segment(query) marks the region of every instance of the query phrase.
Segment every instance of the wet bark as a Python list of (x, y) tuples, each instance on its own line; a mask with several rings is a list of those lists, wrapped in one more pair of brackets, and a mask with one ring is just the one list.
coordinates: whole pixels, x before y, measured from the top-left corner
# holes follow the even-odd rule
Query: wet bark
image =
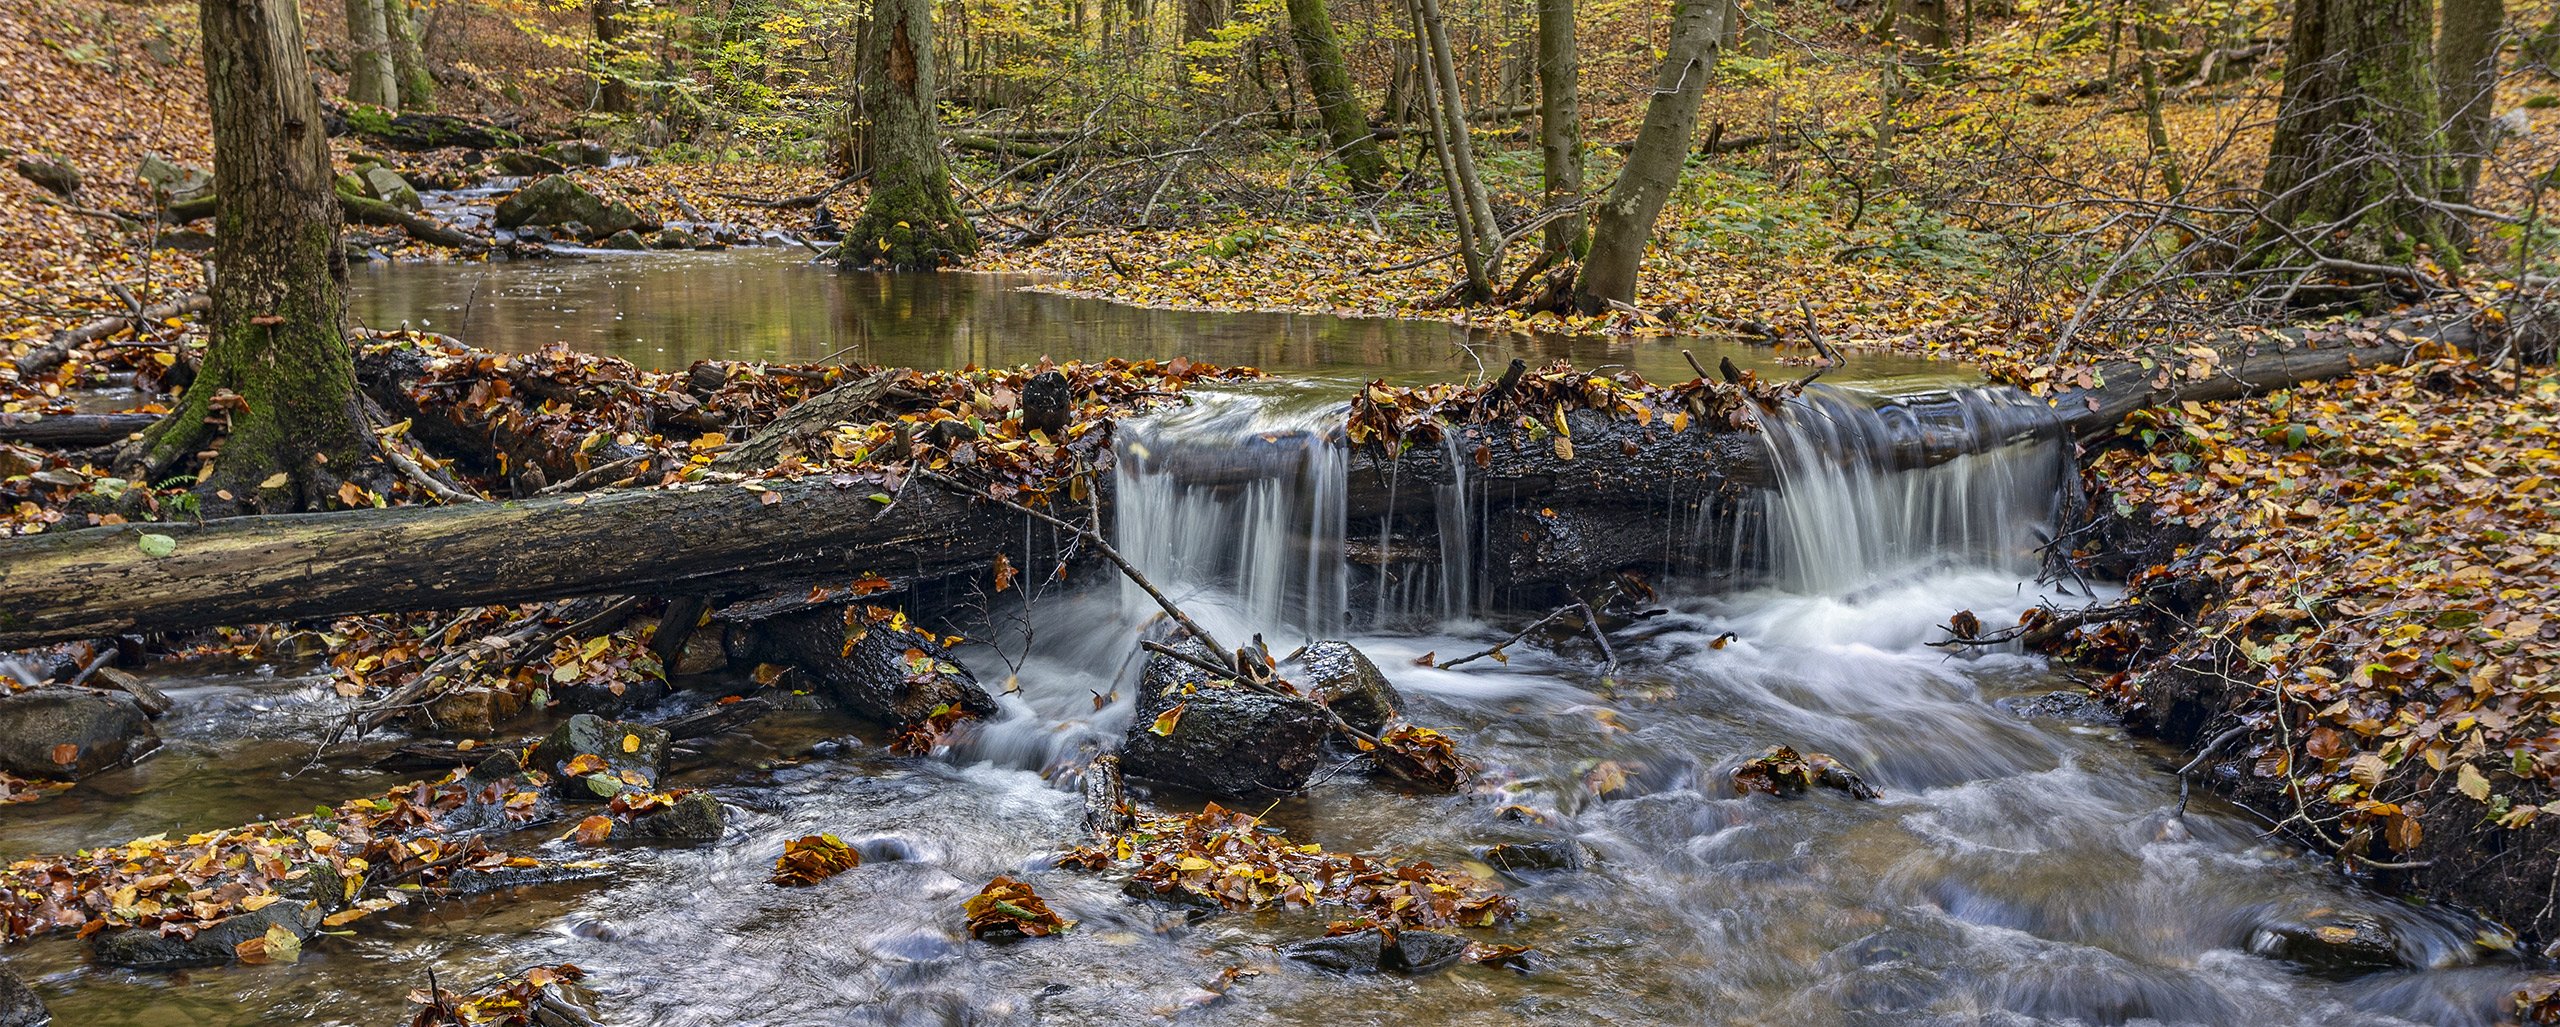
[(1575, 305), (1585, 313), (1603, 313), (1614, 303), (1632, 303), (1643, 258), (1651, 240), (1654, 223), (1685, 166), (1705, 85), (1712, 76), (1725, 5), (1717, 0), (1682, 0), (1674, 9), (1672, 30), (1639, 133), (1619, 176), (1593, 216), (1591, 245), (1576, 285)]
[[(217, 238), (206, 354), (197, 379), (123, 462), (145, 481), (193, 472), (212, 512), (232, 508), (291, 510), (315, 508), (379, 463), (358, 404), (349, 349), (343, 341), (345, 264), (338, 242), (340, 220), (317, 92), (311, 84), (299, 18), (293, 0), (202, 0), (200, 7), (215, 159)], [(200, 456), (219, 438), (219, 451), (206, 468)]]
[(935, 87), (934, 30), (930, 0), (880, 0), (874, 9), (865, 66), (866, 107), (871, 117), (869, 140), (872, 192), (861, 216), (847, 231), (840, 258), (846, 266), (910, 270), (934, 269), (957, 262), (977, 252), (977, 234), (953, 196), (948, 168), (941, 153)]
[(1352, 187), (1364, 190), (1375, 189), (1385, 170), (1384, 158), (1369, 129), (1324, 0), (1287, 0), (1286, 4), (1292, 36), (1335, 157)]

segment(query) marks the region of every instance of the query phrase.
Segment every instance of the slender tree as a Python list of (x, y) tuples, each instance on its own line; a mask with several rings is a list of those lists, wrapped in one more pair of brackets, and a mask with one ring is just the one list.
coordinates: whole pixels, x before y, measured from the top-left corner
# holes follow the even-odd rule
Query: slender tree
[(1616, 180), (1593, 216), (1591, 246), (1576, 283), (1575, 306), (1586, 313), (1598, 313), (1633, 300), (1641, 263), (1656, 221), (1684, 167), (1694, 133), (1705, 86), (1713, 74), (1726, 6), (1725, 0), (1679, 0), (1673, 10), (1671, 32), (1638, 135)]
[(2445, 144), (2456, 166), (2449, 176), (2446, 199), (2468, 204), (2476, 187), (2481, 163), (2491, 146), (2491, 118), (2498, 73), (2498, 55), (2505, 19), (2504, 0), (2442, 0), (2442, 22), (2437, 45), (2436, 62), (2439, 79), (2439, 107), (2445, 123)]
[(953, 197), (949, 172), (942, 153), (936, 106), (932, 0), (878, 0), (874, 6), (865, 66), (866, 107), (872, 119), (868, 138), (872, 189), (864, 211), (845, 237), (840, 259), (848, 266), (916, 270), (945, 266), (976, 253), (975, 230)]
[(1359, 190), (1374, 189), (1385, 170), (1384, 158), (1373, 136), (1356, 93), (1324, 0), (1285, 0), (1292, 34), (1309, 86), (1336, 157), (1349, 183)]
[(426, 61), (419, 37), (415, 6), (408, 0), (383, 0), (385, 21), (401, 110), (420, 111), (433, 109), (436, 83)]
[(2294, 12), (2277, 121), (2262, 182), (2266, 231), (2259, 261), (2282, 264), (2299, 259), (2305, 247), (2320, 249), (2322, 257), (2365, 262), (2405, 262), (2424, 244), (2450, 260), (2445, 223), (2422, 199), (2441, 194), (2448, 180), (2437, 113), (2437, 85), (2432, 70), (2433, 11), (2429, 0), (2300, 0)]
[[(1540, 135), (1544, 202), (1551, 206), (1580, 197), (1584, 187), (1584, 158), (1578, 95), (1579, 69), (1574, 0), (1538, 0), (1538, 71), (1540, 87)], [(1577, 214), (1551, 222), (1544, 231), (1547, 252), (1580, 257), (1585, 248), (1587, 221)]]
[(349, 65), (347, 96), (350, 102), (397, 109), (400, 102), (397, 80), (385, 9), (385, 0), (345, 0), (346, 30), (354, 50)]
[(1492, 295), (1494, 277), (1499, 274), (1500, 229), (1473, 160), (1471, 137), (1445, 25), (1436, 0), (1409, 0), (1409, 11), (1420, 46), (1431, 137), (1443, 173), (1466, 275), (1462, 292), (1468, 300), (1481, 300)]
[(630, 88), (617, 67), (624, 58), (624, 41), (628, 31), (621, 0), (593, 0), (589, 8), (595, 49), (593, 73), (597, 79), (596, 110), (609, 113), (626, 113), (634, 109)]
[(199, 0), (215, 161), (216, 235), (208, 344), (201, 368), (169, 414), (142, 437), (126, 461), (150, 481), (198, 469), (197, 455), (219, 446), (198, 487), (209, 511), (310, 509), (326, 505), (345, 482), (376, 483), (385, 475), (358, 403), (350, 352), (343, 336), (345, 262), (338, 245), (340, 222), (318, 94), (312, 86), (295, 0)]

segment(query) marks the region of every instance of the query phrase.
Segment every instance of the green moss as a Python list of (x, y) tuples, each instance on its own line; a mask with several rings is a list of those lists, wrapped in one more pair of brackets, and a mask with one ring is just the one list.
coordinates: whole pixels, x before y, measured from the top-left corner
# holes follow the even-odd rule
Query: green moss
[(383, 108), (367, 104), (361, 104), (348, 107), (345, 117), (350, 131), (363, 135), (379, 136), (391, 133), (393, 113)]

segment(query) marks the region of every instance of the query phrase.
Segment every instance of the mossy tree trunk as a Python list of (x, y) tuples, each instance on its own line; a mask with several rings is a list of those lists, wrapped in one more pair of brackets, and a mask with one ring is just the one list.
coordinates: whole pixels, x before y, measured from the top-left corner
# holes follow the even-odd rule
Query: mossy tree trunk
[(426, 61), (420, 39), (415, 10), (410, 0), (383, 0), (385, 20), (401, 111), (430, 111), (434, 108), (435, 81)]
[(877, 0), (870, 29), (871, 50), (865, 59), (872, 191), (863, 212), (847, 233), (840, 256), (845, 266), (921, 270), (953, 264), (977, 252), (977, 234), (953, 196), (949, 172), (941, 150), (935, 96), (934, 42), (930, 0)]
[(1683, 171), (1695, 131), (1704, 89), (1713, 74), (1726, 6), (1725, 0), (1680, 0), (1674, 8), (1670, 35), (1641, 127), (1619, 175), (1593, 215), (1591, 245), (1575, 285), (1575, 306), (1584, 313), (1604, 313), (1615, 303), (1633, 302), (1643, 257), (1649, 245), (1655, 221)]
[(349, 65), (347, 98), (350, 102), (394, 109), (399, 107), (400, 99), (385, 9), (387, 0), (345, 0), (346, 30), (354, 51)]
[[(1544, 202), (1551, 206), (1580, 197), (1584, 187), (1584, 158), (1578, 94), (1579, 69), (1574, 0), (1539, 0), (1537, 69), (1540, 87), (1540, 134)], [(1545, 230), (1546, 250), (1551, 254), (1580, 257), (1586, 249), (1587, 219), (1578, 215), (1552, 221)]]
[(2422, 245), (2450, 262), (2446, 219), (2409, 194), (2440, 195), (2449, 180), (2438, 116), (2437, 84), (2432, 69), (2433, 10), (2431, 0), (2300, 0), (2292, 24), (2278, 118), (2262, 183), (2268, 228), (2252, 263), (2271, 268), (2298, 264), (2307, 245), (2325, 257), (2371, 264), (2405, 264), (2415, 260)]
[(1286, 0), (1292, 37), (1329, 141), (1346, 179), (1357, 190), (1375, 189), (1385, 170), (1385, 161), (1366, 120), (1324, 0)]
[(2444, 0), (2436, 57), (2440, 112), (2444, 120), (2445, 144), (2455, 166), (2448, 176), (2447, 200), (2468, 204), (2477, 185), (2480, 168), (2494, 140), (2491, 128), (2495, 87), (2499, 78), (2498, 57), (2505, 16), (2505, 0)]
[(208, 511), (317, 509), (330, 504), (344, 482), (375, 487), (387, 477), (363, 419), (343, 328), (346, 267), (338, 243), (340, 224), (319, 100), (306, 63), (306, 50), (295, 0), (199, 0), (217, 183), (215, 248), (208, 347), (199, 373), (169, 415), (140, 439), (132, 455), (148, 481), (199, 470), (198, 454), (219, 446), (197, 486)]

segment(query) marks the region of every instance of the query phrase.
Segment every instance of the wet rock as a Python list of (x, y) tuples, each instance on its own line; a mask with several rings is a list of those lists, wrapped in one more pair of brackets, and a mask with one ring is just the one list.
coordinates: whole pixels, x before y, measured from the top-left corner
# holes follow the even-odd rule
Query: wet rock
[(1388, 972), (1416, 976), (1442, 971), (1464, 960), (1468, 943), (1462, 938), (1436, 932), (1413, 930), (1397, 931), (1392, 937), (1375, 928), (1352, 933), (1284, 945), (1280, 950), (1281, 956), (1320, 969), (1346, 973)]
[(982, 717), (996, 713), (997, 705), (932, 634), (880, 623), (867, 623), (861, 608), (828, 607), (767, 619), (731, 636), (739, 651), (748, 661), (791, 665), (848, 712), (895, 726), (913, 725), (930, 717), (937, 708), (950, 705)]
[(102, 666), (94, 672), (93, 679), (104, 685), (121, 691), (133, 699), (136, 705), (149, 717), (156, 719), (169, 711), (175, 705), (168, 696), (139, 676), (116, 667)]
[(2320, 908), (2302, 917), (2269, 922), (2252, 931), (2248, 949), (2255, 954), (2289, 962), (2312, 974), (2333, 979), (2346, 979), (2403, 966), (2396, 934), (2387, 922), (2368, 913)]
[(175, 229), (159, 233), (154, 239), (154, 245), (159, 249), (198, 253), (209, 252), (215, 246), (215, 238), (211, 233), (194, 229)]
[(640, 251), (648, 248), (648, 243), (634, 230), (626, 229), (613, 234), (598, 244), (603, 249), (622, 251)]
[(1405, 702), (1389, 681), (1363, 653), (1346, 642), (1327, 640), (1310, 644), (1296, 657), (1297, 670), (1287, 676), (1305, 692), (1316, 698), (1353, 727), (1375, 734), (1400, 715)]
[(678, 228), (667, 228), (661, 230), (649, 239), (650, 248), (660, 250), (680, 250), (693, 249), (701, 244), (699, 239), (691, 233)]
[(542, 157), (566, 166), (606, 167), (610, 162), (611, 156), (610, 149), (602, 143), (590, 140), (563, 140), (544, 144), (536, 148), (535, 153)]
[(149, 186), (155, 195), (173, 204), (201, 199), (211, 195), (214, 183), (212, 175), (204, 169), (168, 161), (155, 154), (145, 154), (139, 166), (136, 177)]
[[(1306, 699), (1278, 696), (1217, 682), (1206, 671), (1157, 653), (1145, 664), (1134, 713), (1124, 738), (1121, 759), (1125, 773), (1218, 795), (1237, 796), (1294, 790), (1303, 786), (1319, 764), (1331, 724), (1323, 708)], [(1179, 704), (1184, 709), (1167, 734), (1154, 732), (1158, 720)], [(1206, 649), (1187, 641), (1180, 647), (1205, 657)]]
[(2016, 696), (1996, 700), (1994, 705), (2016, 716), (2026, 719), (2042, 719), (2093, 726), (2117, 726), (2121, 721), (2085, 691), (2062, 690), (2031, 696)]
[(574, 713), (590, 713), (606, 717), (620, 717), (635, 711), (654, 707), (671, 692), (671, 688), (662, 678), (642, 677), (634, 680), (603, 683), (582, 681), (574, 684), (552, 686), (549, 694), (562, 710)]
[(513, 228), (523, 225), (561, 225), (574, 221), (584, 226), (587, 234), (609, 236), (638, 227), (642, 219), (624, 203), (610, 203), (564, 175), (555, 174), (539, 178), (507, 196), (496, 206), (495, 223), (500, 228)]
[(565, 166), (560, 162), (549, 157), (526, 151), (505, 151), (494, 156), (491, 161), (508, 176), (529, 177), (557, 174), (565, 170)]
[(527, 225), (515, 229), (513, 233), (514, 239), (520, 243), (528, 243), (545, 244), (554, 241), (554, 234), (549, 226)]
[(1589, 851), (1580, 842), (1567, 838), (1520, 843), (1507, 843), (1486, 848), (1481, 854), (1486, 863), (1503, 872), (1516, 877), (1544, 873), (1579, 871), (1589, 862)]
[(445, 898), (458, 898), (482, 895), (511, 888), (570, 883), (611, 877), (611, 870), (600, 863), (580, 861), (569, 863), (542, 862), (532, 866), (503, 866), (486, 869), (464, 868), (456, 870), (437, 890)]
[(707, 792), (696, 791), (685, 794), (671, 807), (641, 816), (615, 831), (615, 837), (629, 841), (696, 844), (720, 840), (725, 830), (725, 812), (721, 804)]
[(399, 174), (385, 167), (375, 166), (361, 171), (365, 194), (405, 211), (416, 211), (422, 208), (422, 202), (416, 189)]
[(132, 760), (156, 745), (157, 737), (141, 707), (128, 698), (64, 689), (43, 689), (0, 698), (0, 769), (21, 777), (78, 780)]
[[(664, 730), (644, 724), (611, 720), (590, 714), (577, 714), (566, 721), (534, 749), (530, 762), (532, 768), (556, 776), (555, 791), (564, 801), (602, 802), (625, 790), (656, 791), (670, 738)], [(580, 760), (585, 756), (595, 756), (603, 768), (572, 774), (569, 768), (575, 762), (592, 767), (596, 761)]]
[(1773, 745), (1732, 769), (1730, 777), (1735, 794), (1744, 796), (1755, 792), (1788, 797), (1801, 796), (1817, 786), (1842, 792), (1858, 800), (1876, 799), (1882, 794), (1859, 775), (1831, 756), (1821, 753), (1799, 753), (1790, 747)]
[(30, 154), (22, 154), (13, 159), (14, 169), (22, 178), (60, 196), (67, 198), (74, 197), (82, 187), (84, 177), (76, 167), (67, 161)]
[(50, 1015), (43, 1002), (26, 983), (4, 964), (0, 964), (0, 1027), (37, 1027), (48, 1022)]
[(239, 943), (264, 936), (270, 927), (281, 926), (299, 938), (307, 938), (320, 925), (321, 913), (307, 901), (279, 900), (258, 910), (232, 916), (187, 938), (164, 936), (155, 928), (129, 928), (100, 933), (91, 939), (92, 957), (102, 965), (138, 969), (177, 969), (226, 965), (235, 961)]

